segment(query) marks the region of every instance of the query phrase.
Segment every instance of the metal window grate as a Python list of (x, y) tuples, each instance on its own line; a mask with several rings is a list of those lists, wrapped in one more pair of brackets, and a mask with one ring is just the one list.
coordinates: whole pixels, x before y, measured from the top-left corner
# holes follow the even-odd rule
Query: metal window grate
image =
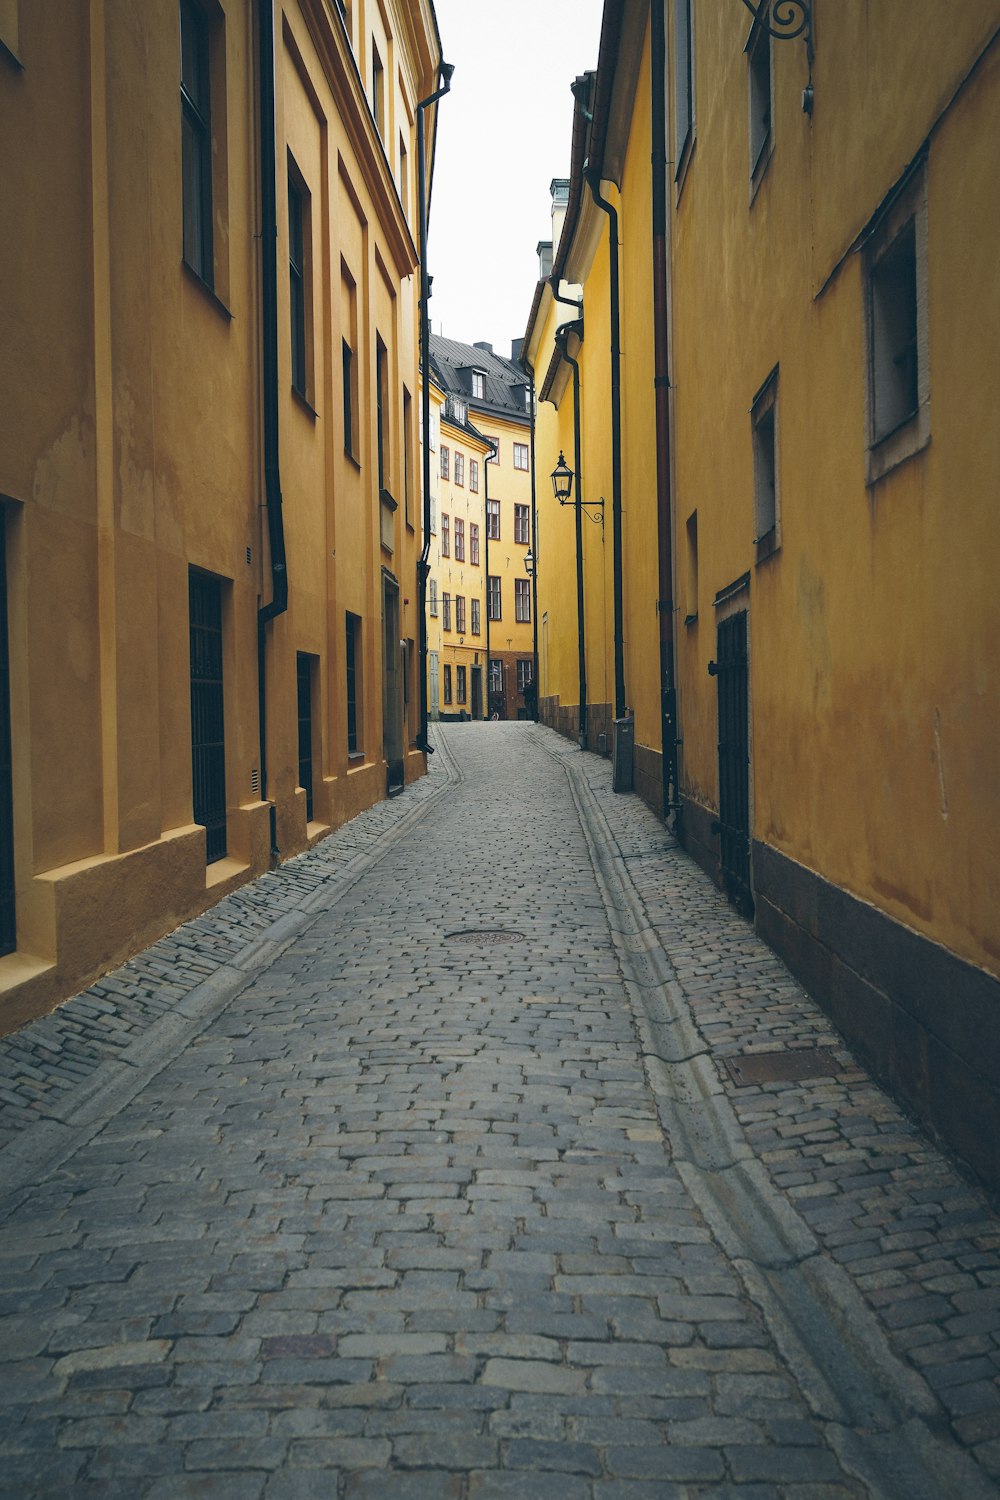
[(0, 506), (0, 955), (16, 950), (16, 924), (13, 831), (13, 815), (9, 675), (9, 638), (8, 634), (5, 512)]
[(297, 653), (297, 708), (298, 730), (298, 784), (306, 790), (307, 822), (313, 822), (312, 716), (311, 673), (311, 657), (307, 654)]
[(189, 581), (193, 802), (194, 820), (206, 828), (206, 863), (213, 863), (225, 857), (227, 852), (221, 590), (220, 580), (191, 570)]

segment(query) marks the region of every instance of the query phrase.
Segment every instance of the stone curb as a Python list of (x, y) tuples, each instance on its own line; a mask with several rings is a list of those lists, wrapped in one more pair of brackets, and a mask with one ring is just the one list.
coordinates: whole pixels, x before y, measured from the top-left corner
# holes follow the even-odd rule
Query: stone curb
[(582, 752), (565, 747), (550, 730), (552, 742), (541, 747), (564, 768), (578, 812), (634, 1013), (649, 1082), (657, 1100), (679, 1175), (741, 1277), (748, 1297), (759, 1307), (781, 1353), (814, 1413), (825, 1422), (842, 1464), (878, 1494), (912, 1500), (989, 1500), (997, 1491), (972, 1456), (941, 1440), (933, 1428), (945, 1426), (944, 1411), (923, 1378), (894, 1354), (877, 1319), (845, 1271), (828, 1258), (805, 1221), (756, 1160), (714, 1068), (711, 1049), (687, 1011), (685, 997), (630, 876), (625, 858), (583, 772)]
[(227, 1006), (283, 953), (293, 941), (330, 910), (421, 821), (438, 798), (464, 778), (441, 736), (436, 741), (446, 779), (414, 805), (399, 804), (400, 817), (374, 835), (371, 847), (353, 856), (340, 871), (303, 899), (299, 910), (285, 913), (247, 941), (246, 947), (192, 988), (165, 1014), (150, 1023), (114, 1057), (102, 1060), (88, 1077), (57, 1100), (37, 1123), (27, 1124), (0, 1152), (0, 1167), (5, 1211), (17, 1208), (10, 1200), (37, 1184), (91, 1139), (225, 1010)]

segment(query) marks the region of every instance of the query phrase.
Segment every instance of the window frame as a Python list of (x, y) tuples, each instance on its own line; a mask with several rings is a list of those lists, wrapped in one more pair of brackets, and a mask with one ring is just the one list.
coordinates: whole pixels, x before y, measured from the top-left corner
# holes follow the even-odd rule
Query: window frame
[[(750, 196), (752, 202), (767, 171), (774, 148), (774, 66), (773, 39), (767, 25), (755, 20), (752, 24), (745, 48), (747, 59), (748, 141)], [(766, 109), (763, 129), (754, 124), (761, 119), (761, 109), (766, 93)]]
[[(864, 238), (861, 248), (865, 350), (865, 416), (866, 482), (869, 487), (929, 445), (931, 438), (931, 416), (928, 283), (928, 203), (926, 157), (924, 152), (911, 167), (910, 172), (879, 211)], [(912, 223), (913, 240), (914, 322), (916, 407), (887, 429), (881, 431), (877, 422), (880, 380), (879, 365), (885, 366), (885, 359), (879, 360), (875, 342), (879, 334), (877, 310), (874, 304), (878, 282), (877, 273), (896, 249)]]
[(694, 9), (692, 0), (674, 0), (672, 20), (673, 44), (673, 73), (675, 190), (678, 200), (683, 189), (696, 138), (695, 91)]
[(439, 613), (438, 600), (438, 581), (433, 577), (429, 577), (429, 584), (428, 608), (430, 617), (437, 618)]
[(486, 507), (487, 529), (487, 541), (501, 541), (500, 522), (500, 500), (490, 498), (487, 502)]
[(463, 705), (467, 703), (467, 668), (464, 664), (458, 663), (456, 667), (455, 701), (457, 705)]
[[(215, 292), (213, 147), (212, 138), (212, 20), (198, 0), (180, 0), (180, 83), (182, 130), (182, 260), (210, 292)], [(185, 71), (186, 43), (193, 35), (195, 44), (195, 78)]]
[(465, 487), (464, 466), (464, 454), (457, 449), (454, 454), (454, 458), (453, 481), (456, 486)]
[(758, 565), (781, 548), (780, 426), (779, 419), (779, 366), (775, 366), (755, 396), (750, 409), (753, 459), (754, 526), (753, 542)]
[(446, 480), (450, 480), (450, 449), (448, 445), (441, 442), (439, 456), (439, 478)]
[(440, 519), (440, 555), (443, 557), (451, 557), (451, 550), (450, 515), (442, 512)]
[(290, 344), (291, 387), (309, 405), (312, 397), (312, 224), (311, 194), (292, 155), (288, 151), (287, 160)]
[(500, 575), (487, 575), (487, 613), (489, 622), (498, 622), (502, 620), (502, 591)]
[(455, 632), (463, 636), (466, 632), (466, 596), (456, 594), (454, 599), (455, 609)]
[(443, 704), (446, 706), (451, 706), (453, 701), (452, 694), (452, 668), (450, 663), (443, 663), (442, 684)]
[(514, 582), (515, 623), (531, 623), (531, 579), (515, 577)]
[(481, 604), (478, 597), (472, 596), (470, 600), (470, 634), (477, 636), (481, 634)]
[(453, 536), (454, 550), (454, 557), (456, 561), (465, 562), (465, 524), (464, 519), (457, 516), (454, 519), (454, 532)]
[(348, 759), (363, 759), (363, 678), (361, 658), (362, 636), (362, 618), (347, 610), (346, 615), (345, 650), (346, 732)]
[(486, 375), (484, 371), (478, 369), (474, 369), (471, 373), (471, 393), (473, 399), (481, 400), (485, 400), (485, 385)]
[(469, 529), (469, 561), (472, 566), (480, 566), (480, 529), (478, 523), (470, 522)]
[(448, 592), (442, 592), (441, 597), (442, 623), (442, 630), (451, 632), (452, 628), (452, 595)]
[(514, 503), (514, 544), (530, 546), (531, 514), (529, 504)]
[(469, 471), (469, 489), (471, 493), (479, 493), (479, 465), (478, 460), (474, 458), (470, 458)]
[[(518, 471), (523, 472), (530, 472), (530, 445), (525, 443), (513, 442), (513, 468)], [(523, 462), (518, 461), (523, 457)]]

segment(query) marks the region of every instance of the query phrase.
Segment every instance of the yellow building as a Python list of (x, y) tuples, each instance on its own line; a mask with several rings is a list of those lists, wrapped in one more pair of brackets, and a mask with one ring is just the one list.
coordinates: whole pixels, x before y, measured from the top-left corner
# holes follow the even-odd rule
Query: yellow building
[(431, 543), (428, 555), (428, 698), (430, 719), (483, 719), (486, 715), (485, 463), (492, 447), (469, 421), (467, 406), (460, 398), (446, 394), (434, 380), (430, 381), (432, 470)]
[(274, 0), (146, 5), (109, 0), (54, 7), (13, 2), (0, 7), (0, 122), (5, 148), (5, 219), (19, 228), (0, 245), (5, 354), (0, 383), (5, 659), (0, 777), (0, 1030), (41, 1011), (278, 858), (291, 855), (425, 769), (417, 737), (418, 554), (415, 122), (417, 106), (437, 85), (441, 51), (430, 0)]
[[(551, 288), (539, 287), (524, 346), (538, 386), (537, 448), (541, 698), (547, 720), (574, 734), (579, 702), (573, 510), (556, 506), (548, 479), (561, 450), (582, 475), (584, 500), (606, 499), (604, 532), (583, 518), (584, 642), (590, 723), (620, 696), (634, 714), (636, 788), (660, 811), (666, 806), (684, 843), (805, 981), (870, 1066), (992, 1183), (1000, 1182), (1000, 684), (998, 595), (991, 578), (1000, 459), (995, 353), (1000, 307), (992, 213), (1000, 161), (1000, 2), (922, 9), (918, 24), (906, 0), (822, 7), (813, 33), (808, 6), (773, 7), (761, 21), (734, 0), (630, 0), (606, 8), (597, 73), (578, 82), (567, 219), (553, 259), (556, 276), (583, 285), (583, 332), (556, 333)], [(621, 495), (621, 652), (616, 674), (612, 504)], [(573, 458), (573, 358), (580, 367), (581, 460)], [(600, 195), (618, 214), (617, 234), (600, 225), (585, 163)], [(621, 300), (615, 329), (609, 246), (616, 246)], [(615, 476), (615, 385), (620, 395), (620, 483)]]
[[(531, 387), (521, 366), (494, 353), (491, 344), (482, 342), (470, 345), (432, 334), (430, 342), (431, 369), (435, 380), (447, 394), (453, 410), (458, 410), (490, 444), (493, 454), (482, 468), (482, 494), (486, 517), (482, 551), (486, 591), (486, 652), (489, 664), (487, 713), (502, 719), (534, 718), (534, 615), (533, 582), (525, 564), (532, 544)], [(451, 458), (444, 437), (438, 465), (442, 475)], [(442, 498), (441, 526), (445, 515)]]

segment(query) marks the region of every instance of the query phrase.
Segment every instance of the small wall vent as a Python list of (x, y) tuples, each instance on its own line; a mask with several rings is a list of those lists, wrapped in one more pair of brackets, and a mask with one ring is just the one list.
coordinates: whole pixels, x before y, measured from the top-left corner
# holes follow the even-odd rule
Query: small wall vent
[(252, 564), (252, 548), (248, 546), (246, 549), (246, 563), (248, 566)]
[(251, 771), (251, 794), (255, 797), (259, 797), (260, 789), (260, 776), (258, 767), (254, 767)]
[(607, 744), (608, 738), (606, 732), (600, 732), (597, 737), (597, 745), (598, 753), (602, 755), (607, 755)]

